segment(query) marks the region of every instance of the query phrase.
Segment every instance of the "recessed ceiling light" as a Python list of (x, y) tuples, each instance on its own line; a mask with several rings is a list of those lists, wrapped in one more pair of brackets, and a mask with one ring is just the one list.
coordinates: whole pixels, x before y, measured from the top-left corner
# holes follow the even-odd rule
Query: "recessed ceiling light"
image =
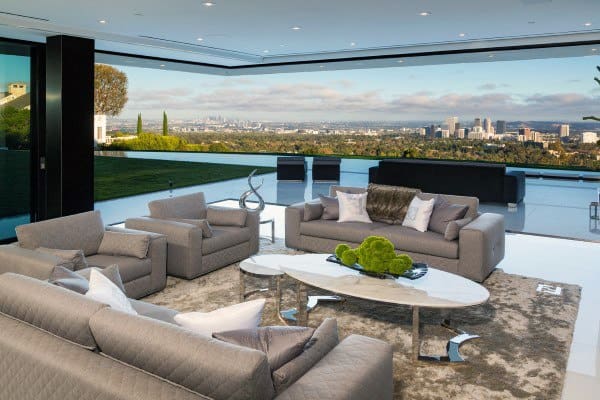
[(353, 47), (357, 45), (356, 44), (355, 42), (351, 42), (350, 45), (351, 46)]
[(422, 16), (430, 16), (432, 13), (429, 11), (422, 11), (424, 12), (420, 12), (419, 15)]
[(294, 26), (290, 29), (297, 31), (303, 29), (299, 26)]
[(203, 5), (207, 7), (211, 7), (211, 6), (215, 5), (215, 3), (210, 1), (206, 1), (202, 3)]
[(197, 40), (198, 41), (203, 41), (203, 38), (202, 37), (198, 37)]
[(458, 37), (459, 36), (460, 37), (464, 37), (467, 35), (464, 33), (459, 33)]
[(97, 21), (101, 24), (106, 24), (107, 22), (107, 20), (102, 19)]
[(592, 23), (591, 22), (587, 22), (583, 24), (585, 25), (584, 26), (588, 27), (592, 25)]

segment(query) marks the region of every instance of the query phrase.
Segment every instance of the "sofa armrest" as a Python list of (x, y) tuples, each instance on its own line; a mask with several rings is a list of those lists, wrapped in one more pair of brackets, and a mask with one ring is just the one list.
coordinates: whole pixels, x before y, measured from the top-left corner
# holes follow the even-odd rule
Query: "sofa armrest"
[(260, 214), (258, 211), (248, 210), (245, 226), (249, 228), (251, 232), (250, 243), (250, 254), (255, 254), (259, 252), (260, 223)]
[(197, 276), (196, 267), (201, 265), (202, 255), (202, 229), (197, 226), (176, 221), (159, 219), (148, 217), (139, 217), (127, 219), (125, 223), (126, 228), (158, 233), (166, 236), (167, 246), (167, 274), (191, 279)]
[(48, 253), (44, 253), (19, 247), (10, 243), (9, 245), (0, 245), (0, 274), (7, 272), (11, 272), (42, 280), (47, 280), (55, 266), (59, 265), (63, 261), (58, 257)]
[(461, 275), (465, 276), (478, 282), (483, 282), (489, 275), (500, 261), (504, 258), (505, 244), (505, 229), (504, 218), (501, 214), (487, 213), (482, 214), (460, 230), (459, 235), (459, 266)]
[(356, 335), (350, 335), (332, 350), (309, 371), (276, 398), (276, 400), (311, 399), (346, 400), (380, 399), (385, 400), (393, 399), (393, 382), (392, 347), (388, 343), (368, 337)]
[(516, 204), (522, 201), (525, 196), (526, 186), (525, 182), (526, 178), (525, 172), (521, 171), (512, 171), (506, 173), (504, 177), (504, 203), (512, 203)]
[(301, 248), (300, 241), (300, 225), (304, 218), (304, 207), (305, 203), (304, 202), (298, 203), (286, 207), (285, 212), (285, 241), (286, 247), (292, 248), (299, 249)]
[(111, 226), (104, 228), (108, 231), (133, 234), (141, 234), (150, 236), (150, 242), (146, 258), (151, 259), (151, 284), (152, 292), (156, 292), (162, 290), (166, 285), (167, 263), (167, 236), (163, 234), (147, 231)]

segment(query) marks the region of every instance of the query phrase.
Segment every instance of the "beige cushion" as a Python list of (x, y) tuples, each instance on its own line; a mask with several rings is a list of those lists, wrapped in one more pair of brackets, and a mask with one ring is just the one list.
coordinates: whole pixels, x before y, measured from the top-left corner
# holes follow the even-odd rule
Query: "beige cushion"
[(206, 218), (206, 204), (204, 194), (200, 192), (187, 195), (180, 196), (152, 201), (148, 205), (151, 217), (162, 219), (174, 218), (195, 219), (202, 219)]
[[(302, 353), (278, 369), (274, 371), (272, 375), (276, 393), (279, 394), (296, 381), (307, 372), (319, 361), (333, 349), (339, 342), (336, 319), (326, 318), (315, 331), (313, 335), (306, 345)], [(356, 367), (361, 368), (358, 364)]]
[(390, 226), (388, 224), (386, 227), (375, 229), (373, 233), (378, 236), (383, 236), (390, 240), (398, 250), (425, 254), (453, 259), (458, 259), (458, 241), (451, 241), (445, 240), (443, 235), (430, 231), (424, 232), (420, 232), (414, 229), (397, 225)]
[(32, 250), (42, 247), (67, 250), (72, 249), (79, 249), (83, 250), (85, 256), (97, 253), (104, 234), (104, 228), (99, 210), (82, 213), (33, 223), (16, 227), (17, 238), (21, 247)]
[(312, 202), (306, 202), (304, 206), (304, 212), (303, 221), (309, 221), (313, 220), (320, 219), (323, 213), (323, 207), (321, 203), (319, 201), (318, 203)]
[(151, 239), (149, 235), (143, 234), (135, 234), (118, 232), (106, 231), (98, 250), (98, 254), (102, 254), (124, 256), (136, 257), (140, 259), (146, 258)]
[(417, 193), (421, 193), (419, 189), (408, 188), (396, 186), (373, 184), (369, 184), (367, 193), (367, 211), (370, 217), (373, 221), (386, 222), (384, 223), (401, 225), (408, 210), (409, 205)]
[(445, 234), (447, 227), (451, 221), (462, 219), (468, 210), (468, 206), (466, 205), (453, 204), (446, 200), (445, 196), (439, 194), (436, 198), (433, 211), (430, 218), (429, 223), (428, 230), (442, 234)]
[(278, 369), (302, 353), (306, 344), (312, 336), (314, 332), (313, 328), (305, 327), (283, 326), (269, 326), (255, 329), (246, 329), (213, 333), (213, 337), (223, 341), (262, 351), (266, 354), (270, 366), (272, 370)]
[(96, 343), (89, 327), (89, 318), (99, 310), (106, 307), (105, 305), (86, 298), (74, 292), (37, 279), (10, 273), (0, 274), (0, 312), (9, 316), (25, 322), (67, 340), (89, 349), (96, 349)]
[(246, 224), (246, 220), (248, 212), (244, 209), (227, 208), (225, 207), (209, 206), (207, 209), (207, 216), (206, 218), (211, 225), (244, 227)]
[(92, 269), (97, 269), (107, 278), (120, 289), (125, 293), (125, 290), (118, 265), (114, 264), (104, 268), (92, 267), (77, 271), (76, 274), (82, 277), (89, 282)]
[(251, 233), (249, 228), (242, 228), (227, 226), (213, 226), (213, 236), (202, 240), (202, 254), (210, 254), (249, 241), (251, 237)]
[(320, 200), (322, 208), (321, 219), (326, 220), (338, 220), (339, 216), (339, 202), (337, 198), (323, 195), (319, 195)]
[(130, 282), (134, 280), (151, 274), (152, 268), (151, 259), (147, 258), (143, 259), (139, 259), (134, 257), (106, 255), (102, 254), (98, 254), (87, 258), (90, 266), (95, 266), (101, 269), (103, 269), (112, 265), (117, 265), (120, 276), (123, 282)]
[(193, 225), (199, 227), (202, 231), (202, 235), (204, 238), (208, 238), (212, 237), (213, 233), (212, 228), (208, 220), (204, 219), (187, 219), (173, 218), (169, 218), (169, 220)]
[(62, 261), (59, 265), (71, 270), (77, 270), (89, 267), (82, 250), (69, 250), (53, 249), (42, 247), (38, 247), (35, 251), (54, 255), (60, 258)]

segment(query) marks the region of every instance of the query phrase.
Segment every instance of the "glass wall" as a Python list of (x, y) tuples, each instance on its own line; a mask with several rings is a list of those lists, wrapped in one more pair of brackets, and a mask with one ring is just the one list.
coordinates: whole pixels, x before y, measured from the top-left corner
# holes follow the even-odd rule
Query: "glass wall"
[(30, 134), (31, 84), (30, 80), (31, 72), (31, 62), (27, 49), (22, 49), (0, 42), (0, 241), (15, 237), (14, 227), (30, 221), (30, 158), (31, 138)]

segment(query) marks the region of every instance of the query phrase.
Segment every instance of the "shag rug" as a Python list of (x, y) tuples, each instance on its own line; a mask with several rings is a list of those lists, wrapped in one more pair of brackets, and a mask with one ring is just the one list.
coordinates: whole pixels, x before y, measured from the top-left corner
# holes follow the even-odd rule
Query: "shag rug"
[[(461, 348), (461, 354), (469, 361), (460, 365), (417, 363), (410, 362), (411, 346), (411, 311), (409, 307), (390, 305), (352, 298), (342, 303), (321, 303), (310, 313), (309, 326), (317, 327), (324, 318), (333, 317), (337, 319), (341, 338), (355, 333), (381, 339), (394, 345), (394, 399), (419, 400), (450, 399), (560, 399), (581, 291), (579, 286), (551, 282), (505, 273), (501, 270), (497, 270), (483, 283), (490, 293), (490, 300), (484, 305), (452, 310), (449, 315), (454, 325), (481, 338), (465, 342)], [(183, 312), (196, 311), (209, 311), (239, 302), (239, 264), (234, 264), (190, 281), (169, 277), (166, 289), (143, 300)], [(422, 354), (444, 354), (446, 342), (454, 335), (439, 325), (444, 316), (441, 311), (421, 309)], [(282, 281), (282, 309), (295, 306), (295, 283), (288, 277)], [(262, 239), (260, 253), (303, 254), (286, 248), (281, 240), (273, 244)], [(262, 325), (282, 325), (275, 315), (274, 298), (269, 296), (263, 315)], [(562, 286), (562, 294), (558, 296), (535, 292), (539, 283)], [(246, 276), (246, 290), (267, 286), (268, 280)], [(258, 298), (266, 294), (258, 293), (250, 298)], [(325, 293), (314, 289), (309, 294)]]

